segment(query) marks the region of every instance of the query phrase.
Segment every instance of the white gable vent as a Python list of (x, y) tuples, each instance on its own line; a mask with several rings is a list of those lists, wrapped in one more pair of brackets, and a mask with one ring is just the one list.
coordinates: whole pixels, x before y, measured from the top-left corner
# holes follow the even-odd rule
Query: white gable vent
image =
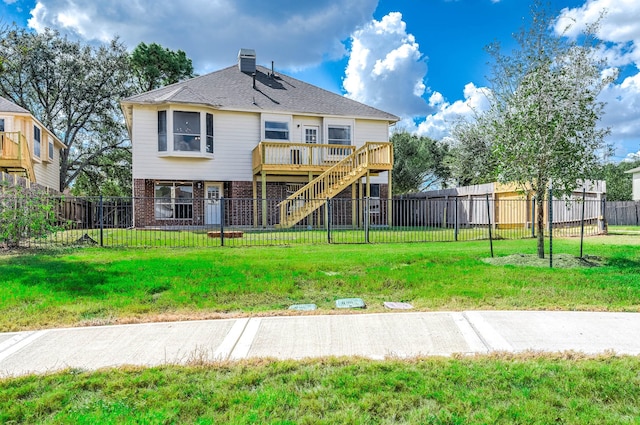
[(241, 72), (249, 73), (251, 74), (256, 72), (256, 55), (255, 50), (251, 49), (243, 49), (245, 48), (239, 50), (238, 55), (238, 65)]

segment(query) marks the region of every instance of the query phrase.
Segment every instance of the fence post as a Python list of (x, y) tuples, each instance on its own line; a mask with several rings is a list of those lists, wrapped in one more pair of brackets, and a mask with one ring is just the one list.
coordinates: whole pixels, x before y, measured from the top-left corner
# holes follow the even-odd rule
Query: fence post
[(325, 211), (325, 220), (327, 231), (327, 240), (330, 245), (331, 243), (331, 199), (327, 198), (326, 202)]
[(583, 258), (583, 252), (584, 230), (585, 210), (586, 192), (586, 188), (583, 188), (582, 201), (582, 205), (581, 226), (581, 230), (580, 251), (580, 258)]
[(536, 225), (535, 227), (536, 217), (535, 215), (536, 211), (536, 200), (534, 195), (531, 200), (531, 234), (532, 238), (536, 238), (535, 229)]
[(457, 195), (454, 199), (454, 240), (458, 242), (458, 225), (459, 227), (458, 220), (458, 199)]
[(225, 202), (224, 197), (220, 197), (220, 234), (221, 246), (224, 246), (225, 239), (224, 236), (224, 225), (225, 219), (224, 221), (225, 213)]
[(100, 236), (100, 246), (103, 247), (103, 234), (104, 224), (103, 203), (103, 197), (104, 196), (100, 195), (99, 200), (99, 216)]
[(606, 207), (606, 194), (603, 194), (601, 205), (602, 229), (603, 233), (606, 233), (607, 226)]
[(553, 267), (553, 249), (552, 245), (553, 237), (553, 195), (552, 188), (550, 188), (549, 191), (549, 248), (550, 253), (549, 258), (550, 269)]
[(494, 255), (493, 246), (492, 233), (491, 226), (492, 228), (491, 217), (491, 212), (489, 200), (489, 194), (486, 194), (486, 200), (488, 219), (488, 226), (489, 234), (490, 246), (491, 256), (493, 259)]
[(443, 209), (442, 221), (441, 225), (443, 229), (445, 229), (449, 226), (447, 226), (448, 220), (447, 213), (448, 215), (448, 205), (449, 199), (448, 201), (448, 196), (445, 196), (444, 200)]
[(369, 236), (370, 214), (370, 197), (365, 197), (365, 212), (364, 223), (365, 239), (365, 243), (369, 243), (370, 241)]

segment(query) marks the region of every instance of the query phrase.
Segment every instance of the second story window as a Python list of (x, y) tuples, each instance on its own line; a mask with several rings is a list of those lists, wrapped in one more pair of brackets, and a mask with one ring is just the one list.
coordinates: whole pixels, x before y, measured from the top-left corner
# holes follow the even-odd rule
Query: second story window
[(196, 112), (174, 111), (173, 116), (174, 138), (174, 151), (201, 151), (200, 122), (200, 113)]
[(206, 152), (209, 153), (213, 153), (213, 115), (208, 113), (206, 115)]
[(49, 137), (48, 150), (48, 156), (50, 160), (53, 160), (54, 156), (54, 143), (52, 139), (51, 141), (51, 137)]
[(158, 151), (162, 152), (167, 151), (167, 111), (158, 111)]
[(351, 127), (348, 125), (330, 125), (328, 128), (328, 143), (338, 145), (351, 145)]
[(269, 121), (265, 121), (265, 140), (289, 140), (289, 123), (287, 122)]
[(4, 132), (5, 130), (5, 123), (4, 119), (0, 119), (0, 132)]
[(41, 152), (41, 131), (39, 127), (34, 126), (34, 147), (33, 145), (34, 152), (34, 156), (38, 158), (40, 158)]

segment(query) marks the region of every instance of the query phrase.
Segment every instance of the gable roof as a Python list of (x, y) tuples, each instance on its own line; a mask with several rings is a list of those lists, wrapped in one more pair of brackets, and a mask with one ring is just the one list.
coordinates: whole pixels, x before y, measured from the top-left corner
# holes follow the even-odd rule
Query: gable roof
[(21, 107), (5, 98), (0, 96), (0, 112), (23, 113), (30, 114), (30, 112), (24, 108)]
[(627, 171), (624, 172), (626, 173), (636, 173), (640, 172), (640, 167), (636, 167), (636, 168), (631, 169)]
[(21, 107), (5, 98), (0, 96), (0, 112), (11, 113), (27, 114), (33, 121), (37, 122), (42, 129), (48, 134), (53, 137), (54, 141), (58, 146), (63, 149), (67, 147), (54, 133), (47, 128), (34, 116), (26, 109)]
[(259, 112), (283, 112), (297, 114), (344, 116), (382, 120), (394, 122), (399, 121), (399, 117), (283, 74), (272, 76), (270, 70), (261, 66), (256, 67), (255, 89), (253, 85), (253, 75), (241, 72), (235, 65), (224, 69), (191, 79), (124, 99), (122, 103), (129, 104), (137, 103), (152, 104), (173, 103), (200, 104), (223, 110), (229, 110)]

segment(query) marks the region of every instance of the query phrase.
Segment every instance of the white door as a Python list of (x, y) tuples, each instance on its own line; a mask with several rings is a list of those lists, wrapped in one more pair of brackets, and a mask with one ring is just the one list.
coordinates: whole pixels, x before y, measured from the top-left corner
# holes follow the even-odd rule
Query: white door
[(310, 144), (314, 144), (318, 143), (318, 139), (319, 127), (317, 126), (305, 126), (303, 127), (304, 135), (304, 139), (305, 143)]
[[(315, 144), (319, 143), (319, 126), (314, 126), (304, 125), (303, 128), (303, 139), (306, 144)], [(306, 157), (311, 159), (309, 165), (318, 165), (321, 161), (319, 151), (312, 147), (307, 148), (310, 149), (314, 149), (313, 152), (307, 153)]]
[(222, 185), (218, 183), (214, 184), (208, 182), (205, 186), (205, 224), (210, 225), (219, 225), (221, 221), (221, 209), (220, 200), (222, 192)]

